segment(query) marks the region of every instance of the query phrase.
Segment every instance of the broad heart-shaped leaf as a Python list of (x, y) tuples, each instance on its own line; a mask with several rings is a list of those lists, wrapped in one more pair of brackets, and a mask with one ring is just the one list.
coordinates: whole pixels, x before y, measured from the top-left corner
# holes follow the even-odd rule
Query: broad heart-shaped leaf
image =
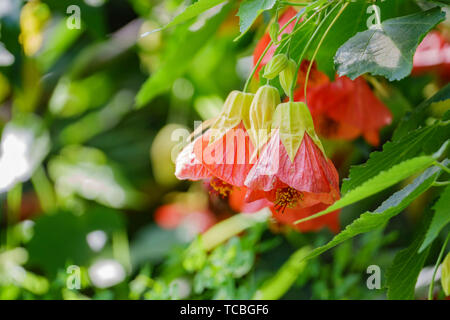
[(227, 5), (217, 14), (208, 20), (202, 28), (193, 32), (182, 28), (182, 34), (177, 38), (178, 42), (176, 46), (170, 46), (170, 50), (165, 54), (165, 58), (159, 70), (152, 74), (148, 80), (143, 84), (136, 97), (136, 104), (138, 108), (144, 106), (155, 97), (170, 88), (173, 82), (185, 72), (193, 58), (215, 33), (229, 12), (230, 6)]
[[(367, 24), (373, 20), (375, 16), (373, 9), (373, 4), (363, 1), (357, 1), (355, 2), (350, 2), (347, 7), (330, 30), (324, 40), (316, 56), (315, 60), (319, 69), (333, 79), (336, 73), (333, 58), (338, 50), (346, 41), (357, 33), (367, 29)], [(418, 12), (420, 9), (413, 0), (391, 0), (387, 1), (377, 1), (375, 5), (379, 8), (380, 16), (382, 21), (392, 18)], [(312, 33), (317, 26), (317, 22), (312, 19), (308, 25), (304, 27), (293, 35), (290, 51), (290, 57), (297, 61)], [(335, 10), (326, 20), (309, 47), (305, 58), (310, 58), (317, 47), (326, 30), (335, 17), (339, 10)], [(280, 46), (278, 51), (286, 51), (286, 47)], [(310, 6), (314, 9), (313, 2)]]
[(383, 147), (383, 151), (371, 153), (369, 160), (364, 164), (352, 167), (350, 171), (349, 178), (344, 180), (341, 190), (342, 193), (345, 194), (354, 189), (366, 181), (374, 177), (380, 172), (388, 169), (395, 165), (424, 153), (431, 154), (438, 150), (441, 146), (448, 138), (448, 133), (450, 129), (450, 123), (444, 123), (440, 122), (430, 126), (425, 127), (415, 130), (397, 141), (391, 142), (387, 142)]
[(416, 49), (420, 42), (428, 31), (432, 29), (436, 24), (444, 20), (445, 14), (437, 7), (430, 10), (384, 21), (378, 26), (357, 34), (340, 47), (335, 56), (335, 64), (340, 75), (345, 75), (353, 79), (365, 73), (384, 76), (391, 81), (395, 80), (399, 80), (405, 77), (411, 72), (412, 66), (412, 60)]
[(314, 249), (311, 253), (307, 255), (305, 259), (313, 258), (333, 247), (343, 242), (360, 234), (371, 231), (383, 226), (393, 217), (409, 206), (411, 202), (424, 192), (429, 189), (439, 176), (441, 172), (440, 167), (432, 167), (427, 170), (410, 184), (401, 190), (395, 193), (391, 196), (378, 208), (373, 212), (364, 212), (359, 218), (355, 220), (329, 242), (325, 245)]
[(240, 30), (241, 34), (236, 39), (236, 40), (240, 38), (250, 27), (256, 19), (263, 11), (272, 9), (277, 1), (278, 0), (244, 0), (241, 4), (237, 15), (240, 19), (239, 26), (240, 24)]
[(418, 276), (424, 264), (429, 252), (429, 249), (423, 252), (419, 253), (417, 251), (423, 240), (426, 230), (430, 223), (430, 212), (427, 212), (417, 233), (414, 238), (414, 241), (406, 248), (397, 253), (392, 264), (387, 271), (386, 275), (387, 297), (391, 300), (410, 300), (414, 299), (415, 287)]
[(419, 249), (419, 253), (428, 247), (434, 240), (438, 235), (441, 230), (450, 223), (450, 186), (447, 186), (440, 196), (439, 200), (436, 203), (433, 208), (434, 210), (434, 214), (432, 219), (431, 224), (427, 232), (424, 240)]

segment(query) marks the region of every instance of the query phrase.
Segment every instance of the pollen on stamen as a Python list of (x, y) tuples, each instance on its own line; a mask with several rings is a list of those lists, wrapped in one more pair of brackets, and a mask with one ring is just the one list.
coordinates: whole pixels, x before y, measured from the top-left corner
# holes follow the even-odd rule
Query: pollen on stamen
[(232, 190), (232, 185), (217, 178), (213, 178), (210, 180), (210, 184), (211, 190), (210, 188), (210, 193), (215, 194), (225, 199), (229, 196)]
[(274, 208), (277, 212), (282, 213), (284, 212), (286, 208), (291, 208), (295, 207), (298, 203), (298, 202), (302, 200), (303, 196), (303, 194), (295, 189), (290, 187), (279, 189), (276, 192), (276, 200), (274, 203)]

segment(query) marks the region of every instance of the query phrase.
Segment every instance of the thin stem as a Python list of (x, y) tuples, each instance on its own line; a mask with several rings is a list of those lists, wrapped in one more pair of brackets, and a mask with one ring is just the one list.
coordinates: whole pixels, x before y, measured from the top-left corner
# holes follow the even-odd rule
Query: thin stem
[(14, 224), (18, 222), (20, 218), (20, 212), (22, 200), (22, 184), (18, 183), (12, 188), (8, 191), (7, 196), (7, 218), (6, 241), (6, 247), (13, 247), (15, 242), (14, 234), (13, 229)]
[(205, 250), (207, 251), (211, 250), (222, 243), (226, 241), (232, 237), (253, 226), (256, 224), (267, 221), (271, 214), (270, 210), (265, 208), (260, 211), (252, 214), (241, 214), (235, 215), (229, 218), (218, 223), (212, 227), (202, 235), (202, 242)]
[(384, 88), (382, 84), (374, 77), (369, 75), (365, 75), (364, 77), (374, 88), (377, 92), (379, 92), (382, 97), (386, 98), (390, 97), (389, 96), (388, 90)]
[(445, 181), (443, 182), (437, 181), (432, 184), (435, 187), (441, 187), (445, 186), (450, 185), (450, 181)]
[[(295, 73), (293, 81), (291, 85), (289, 96), (289, 100), (293, 101), (293, 95), (296, 83), (297, 83), (298, 71), (299, 73), (300, 65), (301, 63), (305, 54), (316, 35), (326, 20), (329, 15), (337, 8), (340, 3), (339, 1), (332, 9), (329, 13), (328, 12), (323, 20), (322, 20), (305, 46), (298, 60), (297, 67), (298, 65), (298, 67)], [(328, 3), (323, 7), (319, 9), (316, 13), (321, 11), (328, 7), (331, 3), (332, 2)]]
[(439, 162), (437, 161), (435, 161), (434, 164), (435, 165), (439, 167), (447, 173), (450, 174), (450, 169)]
[[(253, 69), (251, 73), (247, 79), (243, 90), (245, 92), (247, 92), (251, 80), (256, 72), (256, 71), (261, 63), (262, 60), (266, 54), (268, 50), (272, 45), (273, 44), (273, 40), (271, 40), (268, 44), (258, 60)], [(281, 28), (278, 33), (281, 34), (296, 18), (297, 20), (297, 15), (293, 17), (284, 25)]]
[(331, 29), (341, 15), (345, 9), (349, 4), (347, 1), (341, 8), (328, 27), (320, 40), (314, 52), (312, 57), (306, 74), (304, 87), (304, 91), (305, 103), (307, 102), (307, 86), (311, 69), (317, 54), (324, 40)]
[(301, 3), (293, 2), (285, 1), (281, 1), (280, 4), (282, 5), (297, 6), (306, 6), (310, 4), (308, 3)]
[(312, 249), (309, 247), (303, 247), (293, 253), (285, 263), (279, 269), (275, 275), (264, 283), (256, 292), (253, 298), (255, 300), (273, 300), (281, 298), (290, 288), (294, 283), (298, 277), (305, 269), (307, 265), (307, 261), (304, 259)]
[[(283, 45), (281, 48), (281, 52), (285, 47), (287, 45), (289, 45), (288, 51), (289, 53), (291, 41), (292, 35), (293, 37), (298, 31), (302, 30), (302, 27), (306, 25), (309, 21), (319, 13), (320, 13), (322, 9), (318, 10), (320, 11), (317, 11), (311, 15), (308, 19), (305, 20), (299, 28), (295, 29), (295, 27), (300, 19), (301, 17), (297, 20), (293, 30), (284, 40), (287, 40)], [(328, 6), (327, 4), (323, 9)]]
[(428, 295), (428, 300), (432, 300), (433, 298), (433, 292), (435, 277), (439, 266), (443, 257), (445, 250), (445, 249), (450, 238), (450, 233), (449, 233), (442, 247), (437, 260), (435, 266), (431, 281), (429, 288)]
[(248, 90), (249, 85), (253, 77), (261, 62), (268, 50), (271, 46), (273, 43), (272, 39), (268, 44), (258, 60), (253, 69), (251, 73), (247, 79), (243, 89), (243, 92), (247, 92)]
[(46, 174), (44, 168), (41, 166), (36, 169), (34, 174), (32, 175), (31, 180), (40, 203), (42, 209), (47, 213), (52, 212), (57, 207), (56, 202), (56, 197), (54, 192), (53, 187)]

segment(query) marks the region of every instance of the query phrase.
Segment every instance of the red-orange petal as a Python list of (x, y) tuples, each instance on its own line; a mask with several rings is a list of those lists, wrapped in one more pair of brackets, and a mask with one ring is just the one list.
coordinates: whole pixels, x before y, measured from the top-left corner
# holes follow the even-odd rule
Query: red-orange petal
[[(328, 83), (308, 89), (308, 95), (307, 99), (309, 107), (315, 123), (318, 127), (318, 132), (325, 137), (332, 139), (340, 139), (351, 140), (362, 134), (370, 144), (375, 145), (379, 143), (379, 130), (392, 122), (392, 115), (390, 111), (373, 93), (366, 81), (361, 77), (352, 80), (345, 76), (343, 77), (337, 77), (334, 82)], [(304, 100), (302, 91), (296, 94), (296, 100)]]
[(331, 161), (326, 159), (322, 152), (315, 144), (306, 132), (303, 140), (292, 163), (286, 150), (279, 137), (279, 133), (276, 131), (267, 144), (253, 168), (249, 173), (245, 182), (246, 186), (251, 189), (264, 191), (268, 192), (283, 187), (283, 184), (295, 189), (317, 202), (322, 202), (330, 204), (339, 199), (339, 188), (338, 173)]
[(237, 212), (249, 213), (253, 213), (258, 211), (265, 207), (269, 207), (272, 203), (263, 197), (252, 201), (246, 202), (246, 196), (249, 190), (245, 187), (235, 187), (231, 193), (229, 197), (229, 204), (232, 209)]
[(213, 176), (234, 186), (240, 187), (244, 186), (244, 182), (248, 173), (252, 167), (251, 159), (254, 149), (253, 145), (243, 124), (241, 122), (238, 126), (228, 131), (220, 138), (207, 145), (203, 144), (202, 154), (198, 154), (199, 149), (196, 149), (197, 158), (201, 158), (203, 164)]
[(294, 224), (295, 221), (308, 217), (321, 211), (326, 209), (329, 206), (321, 203), (316, 205), (304, 208), (287, 208), (282, 212), (278, 212), (271, 208), (274, 218), (280, 223), (288, 225), (297, 230), (301, 232), (317, 231), (325, 227), (327, 227), (336, 234), (340, 231), (339, 220), (339, 216), (340, 210), (330, 213), (320, 217), (297, 224)]
[(203, 149), (202, 142), (207, 144), (209, 140), (209, 135), (204, 134), (196, 139), (190, 143), (181, 151), (177, 157), (176, 162), (176, 170), (175, 175), (178, 179), (183, 180), (187, 179), (195, 181), (205, 179), (211, 177), (211, 175), (201, 161), (196, 157), (196, 153)]

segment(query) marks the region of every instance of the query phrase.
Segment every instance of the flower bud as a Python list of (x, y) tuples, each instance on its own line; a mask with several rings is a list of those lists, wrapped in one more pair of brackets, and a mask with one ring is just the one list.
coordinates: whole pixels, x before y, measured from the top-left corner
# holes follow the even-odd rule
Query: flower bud
[(294, 60), (290, 59), (289, 59), (287, 63), (287, 66), (280, 72), (279, 76), (279, 80), (282, 87), (286, 95), (289, 95), (291, 86), (294, 79), (297, 68), (297, 65)]
[(278, 90), (274, 87), (269, 85), (261, 86), (256, 93), (250, 108), (250, 126), (249, 135), (253, 142), (257, 151), (265, 144), (268, 139), (270, 133), (273, 114), (277, 106), (280, 102), (280, 96)]
[(442, 264), (441, 275), (441, 284), (443, 289), (446, 296), (450, 296), (450, 253), (448, 253)]
[(234, 89), (228, 96), (224, 104), (223, 109), (217, 119), (211, 127), (211, 133), (210, 142), (212, 142), (223, 135), (226, 131), (235, 127), (239, 125), (242, 120), (245, 127), (248, 128), (250, 123), (249, 116), (249, 111), (254, 95), (255, 94), (241, 92)]
[(305, 131), (309, 136), (325, 155), (323, 147), (320, 140), (315, 131), (312, 116), (306, 104), (302, 102), (286, 102), (288, 103), (283, 103), (278, 106), (273, 116), (273, 122), (272, 127), (279, 129), (280, 138), (292, 162), (303, 140)]
[(278, 38), (279, 26), (278, 22), (275, 22), (271, 24), (269, 28), (269, 34), (271, 39), (275, 45), (279, 44)]
[(270, 80), (271, 79), (275, 78), (282, 70), (284, 70), (288, 63), (288, 57), (284, 54), (277, 54), (269, 61), (265, 67), (264, 73), (263, 77)]

